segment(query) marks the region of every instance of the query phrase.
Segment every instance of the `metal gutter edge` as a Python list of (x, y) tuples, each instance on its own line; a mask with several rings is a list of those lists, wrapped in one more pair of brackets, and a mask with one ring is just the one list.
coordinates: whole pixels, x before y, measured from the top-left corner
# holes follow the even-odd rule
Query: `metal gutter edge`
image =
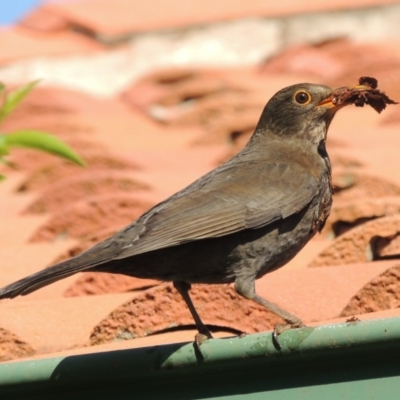
[[(166, 390), (172, 398), (180, 398), (179, 392), (185, 398), (220, 398), (241, 393), (251, 399), (250, 394), (270, 392), (268, 398), (274, 399), (271, 394), (290, 389), (299, 399), (299, 390), (326, 385), (373, 380), (385, 378), (395, 379), (397, 388), (395, 392), (400, 393), (400, 318), (350, 322), (339, 324), (290, 330), (280, 334), (279, 339), (282, 348), (279, 352), (274, 346), (270, 332), (206, 341), (200, 347), (202, 353), (196, 352), (192, 343), (182, 343), (134, 349), (0, 364), (0, 399), (5, 394), (12, 395), (14, 399), (21, 395), (33, 399), (52, 394), (58, 398), (76, 398), (79, 393), (85, 398), (119, 398), (134, 393), (153, 398), (165, 398)], [(339, 397), (338, 389), (334, 390), (334, 399)], [(383, 398), (381, 389), (377, 398)], [(331, 399), (325, 395), (324, 399)]]

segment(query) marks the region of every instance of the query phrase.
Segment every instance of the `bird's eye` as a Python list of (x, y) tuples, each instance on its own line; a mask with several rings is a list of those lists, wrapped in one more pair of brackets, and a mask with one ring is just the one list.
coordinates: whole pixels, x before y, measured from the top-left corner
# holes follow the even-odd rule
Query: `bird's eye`
[(311, 95), (307, 92), (303, 90), (299, 90), (301, 91), (296, 92), (294, 96), (294, 98), (295, 102), (299, 104), (304, 105), (308, 104), (311, 100)]

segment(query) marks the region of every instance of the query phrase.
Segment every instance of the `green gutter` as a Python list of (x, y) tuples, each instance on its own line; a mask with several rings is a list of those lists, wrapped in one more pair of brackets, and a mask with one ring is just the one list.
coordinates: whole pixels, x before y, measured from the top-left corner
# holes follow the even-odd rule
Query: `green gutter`
[(287, 331), (280, 335), (281, 351), (275, 350), (270, 332), (230, 338), (208, 340), (201, 345), (201, 354), (196, 354), (192, 343), (181, 343), (136, 349), (0, 364), (0, 399), (16, 399), (20, 398), (39, 399), (55, 398), (60, 399), (137, 399), (197, 399), (202, 398), (289, 399), (389, 399), (400, 398), (400, 318), (348, 323)]

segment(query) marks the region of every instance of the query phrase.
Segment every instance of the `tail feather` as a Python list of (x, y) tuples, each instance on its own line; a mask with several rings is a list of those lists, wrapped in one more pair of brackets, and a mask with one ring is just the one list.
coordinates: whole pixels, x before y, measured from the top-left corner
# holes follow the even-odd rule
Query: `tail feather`
[(26, 277), (0, 289), (0, 299), (9, 298), (13, 298), (20, 295), (26, 295), (43, 287), (79, 272), (84, 271), (98, 265), (109, 261), (109, 257), (98, 259), (92, 253), (90, 250), (71, 259), (62, 262)]
[(63, 273), (59, 273), (52, 269), (59, 266), (57, 265), (26, 277), (0, 289), (0, 299), (8, 298), (12, 298), (16, 297), (20, 295), (26, 295), (43, 287), (74, 274), (77, 272), (73, 271), (63, 271)]

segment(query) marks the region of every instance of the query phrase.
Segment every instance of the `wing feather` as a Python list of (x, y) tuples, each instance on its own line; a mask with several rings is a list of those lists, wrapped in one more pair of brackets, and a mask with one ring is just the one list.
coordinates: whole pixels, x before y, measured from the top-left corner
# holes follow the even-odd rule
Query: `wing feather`
[(262, 165), (262, 170), (257, 173), (254, 181), (250, 181), (237, 165), (233, 168), (224, 168), (215, 170), (201, 178), (196, 182), (152, 209), (127, 229), (135, 229), (136, 224), (141, 226), (140, 234), (127, 244), (115, 258), (124, 258), (154, 250), (181, 244), (186, 242), (229, 235), (244, 229), (255, 229), (291, 215), (300, 211), (311, 201), (318, 191), (318, 179), (309, 174), (306, 168), (302, 169), (292, 163), (277, 162)]

